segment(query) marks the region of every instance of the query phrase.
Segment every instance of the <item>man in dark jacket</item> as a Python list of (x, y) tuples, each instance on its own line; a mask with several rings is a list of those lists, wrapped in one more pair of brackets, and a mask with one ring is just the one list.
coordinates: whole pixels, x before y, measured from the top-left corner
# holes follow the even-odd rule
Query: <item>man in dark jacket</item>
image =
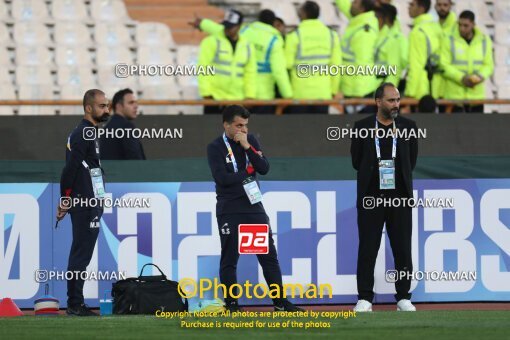
[(118, 129), (123, 129), (122, 134), (113, 134), (104, 133), (100, 139), (102, 155), (102, 159), (107, 160), (146, 160), (142, 144), (139, 139), (134, 137), (131, 132), (135, 127), (132, 121), (137, 118), (138, 103), (132, 90), (128, 88), (116, 92), (112, 100), (112, 107), (114, 114), (104, 129), (111, 132)]
[[(69, 256), (68, 271), (75, 273), (72, 278), (68, 279), (67, 286), (68, 291), (67, 314), (79, 316), (96, 316), (84, 303), (83, 289), (84, 281), (78, 273), (85, 271), (91, 259), (99, 232), (100, 220), (103, 212), (103, 208), (92, 204), (86, 205), (89, 201), (103, 198), (105, 194), (103, 171), (101, 167), (99, 145), (97, 138), (97, 125), (107, 120), (109, 114), (108, 101), (102, 90), (92, 89), (85, 93), (83, 103), (85, 113), (84, 118), (68, 137), (66, 148), (66, 164), (62, 171), (60, 185), (61, 196), (60, 203), (57, 209), (57, 220), (62, 220), (68, 211), (71, 215), (73, 240)], [(82, 203), (78, 206), (72, 206), (71, 199), (80, 199)]]
[[(393, 253), (396, 271), (409, 273), (413, 271), (411, 253), (412, 207), (404, 204), (397, 206), (386, 205), (376, 206), (377, 200), (394, 202), (396, 198), (404, 203), (413, 197), (412, 172), (416, 164), (418, 151), (416, 122), (399, 116), (400, 95), (398, 90), (392, 83), (384, 83), (376, 91), (375, 98), (378, 110), (377, 114), (355, 122), (354, 131), (358, 133), (352, 140), (351, 148), (352, 164), (357, 173), (357, 202), (359, 243), (357, 269), (358, 302), (354, 310), (360, 312), (372, 311), (372, 306), (375, 264), (380, 244), (384, 224), (385, 225)], [(410, 302), (411, 295), (409, 292), (411, 283), (410, 276), (395, 280), (397, 311), (414, 311), (415, 307)], [(364, 129), (368, 130), (375, 128), (381, 132), (363, 139), (359, 137)]]
[[(225, 297), (226, 308), (232, 311), (238, 311), (239, 307), (236, 299), (231, 296), (228, 292), (231, 286), (237, 283), (236, 268), (240, 253), (238, 248), (240, 224), (264, 224), (269, 225), (269, 219), (262, 204), (260, 191), (258, 187), (257, 174), (265, 175), (269, 170), (269, 162), (262, 152), (256, 138), (248, 132), (248, 121), (250, 114), (243, 106), (233, 105), (225, 108), (223, 112), (223, 121), (224, 133), (209, 144), (207, 148), (208, 161), (216, 186), (217, 200), (216, 213), (221, 243), (220, 276), (221, 283), (225, 285), (227, 293)], [(283, 297), (282, 286), (282, 276), (272, 235), (269, 227), (268, 243), (269, 249), (267, 254), (257, 254), (266, 281), (272, 290), (274, 284), (279, 286), (279, 297), (273, 299), (275, 311), (302, 311)]]

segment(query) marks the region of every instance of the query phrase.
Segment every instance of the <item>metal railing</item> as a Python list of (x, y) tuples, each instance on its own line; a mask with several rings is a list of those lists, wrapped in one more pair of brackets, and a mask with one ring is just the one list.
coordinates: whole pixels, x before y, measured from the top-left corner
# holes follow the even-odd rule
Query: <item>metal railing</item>
[[(321, 100), (302, 100), (286, 99), (264, 100), (216, 100), (210, 99), (188, 100), (147, 100), (141, 99), (138, 101), (139, 105), (156, 106), (162, 106), (167, 105), (171, 106), (178, 105), (182, 106), (211, 105), (219, 106), (237, 104), (247, 106), (261, 106), (272, 105), (276, 106), (276, 115), (282, 115), (285, 108), (289, 106), (300, 105), (326, 105), (336, 108), (342, 115), (345, 106), (366, 105), (375, 106), (374, 100), (370, 98), (355, 98), (343, 99)], [(0, 100), (0, 106), (22, 106), (26, 105), (45, 106), (82, 106), (82, 100)], [(445, 105), (447, 114), (452, 112), (453, 107), (459, 105), (510, 105), (510, 99), (465, 100), (447, 100), (441, 99), (436, 101), (438, 105)], [(419, 100), (404, 97), (401, 101), (401, 107), (405, 113), (405, 108), (418, 105)]]

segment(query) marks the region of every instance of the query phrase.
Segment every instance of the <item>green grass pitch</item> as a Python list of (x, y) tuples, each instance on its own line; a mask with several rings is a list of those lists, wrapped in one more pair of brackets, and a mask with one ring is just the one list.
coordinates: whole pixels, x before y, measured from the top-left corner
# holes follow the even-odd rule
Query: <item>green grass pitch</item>
[[(84, 318), (62, 316), (54, 317), (28, 316), (12, 318), (0, 318), (0, 339), (53, 339), (57, 338), (70, 339), (142, 339), (146, 340), (159, 338), (172, 339), (243, 339), (247, 340), (262, 339), (320, 339), (442, 339), (510, 339), (510, 311), (419, 311), (414, 313), (381, 311), (381, 312), (358, 314), (354, 318), (332, 320), (320, 319), (315, 321), (330, 322), (330, 328), (303, 329), (299, 328), (262, 328), (252, 329), (248, 328), (230, 329), (221, 328), (205, 329), (196, 329), (182, 328), (179, 319), (164, 319), (153, 316), (115, 316)], [(259, 318), (255, 319), (242, 319), (243, 321), (280, 322), (292, 320), (305, 322), (310, 319), (268, 318)], [(190, 317), (186, 321), (229, 321), (234, 322), (240, 319), (222, 318), (215, 319)]]

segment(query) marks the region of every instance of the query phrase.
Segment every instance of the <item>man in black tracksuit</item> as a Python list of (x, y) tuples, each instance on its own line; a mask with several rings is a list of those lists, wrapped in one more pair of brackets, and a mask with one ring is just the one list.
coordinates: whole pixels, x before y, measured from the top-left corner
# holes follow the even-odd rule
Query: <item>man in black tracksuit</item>
[[(91, 259), (99, 232), (100, 220), (103, 212), (103, 208), (88, 206), (89, 199), (99, 198), (104, 191), (103, 177), (100, 160), (99, 145), (97, 138), (97, 124), (108, 120), (108, 102), (103, 91), (93, 89), (86, 92), (83, 101), (85, 113), (84, 118), (68, 137), (66, 149), (66, 164), (62, 171), (60, 185), (61, 199), (57, 212), (57, 220), (61, 220), (68, 211), (71, 215), (73, 240), (69, 256), (68, 271), (85, 271)], [(78, 274), (67, 282), (68, 295), (67, 308), (67, 315), (92, 316), (96, 315), (84, 303), (83, 289), (84, 283)], [(72, 207), (67, 198), (79, 198), (84, 202)], [(91, 174), (94, 174), (96, 186), (93, 186)]]
[[(357, 264), (357, 276), (358, 302), (354, 310), (360, 312), (372, 312), (372, 307), (375, 263), (380, 245), (383, 227), (385, 225), (390, 242), (397, 271), (409, 273), (413, 270), (411, 253), (412, 207), (402, 204), (413, 196), (412, 172), (417, 162), (418, 146), (416, 137), (417, 127), (415, 121), (399, 116), (400, 94), (392, 83), (384, 83), (377, 89), (375, 94), (378, 111), (376, 115), (372, 115), (355, 123), (354, 130), (360, 134), (361, 130), (378, 128), (384, 131), (381, 138), (353, 138), (351, 146), (352, 165), (357, 171), (357, 203), (359, 244)], [(414, 311), (415, 308), (410, 301), (410, 291), (411, 280), (405, 277), (395, 280), (397, 311)], [(402, 203), (374, 206), (372, 198)], [(408, 138), (400, 136), (391, 137), (391, 128), (408, 134)], [(390, 172), (393, 180), (388, 180)], [(379, 180), (382, 172), (383, 181)]]
[[(265, 175), (269, 170), (269, 164), (267, 159), (260, 150), (260, 146), (256, 138), (248, 132), (247, 124), (250, 114), (243, 106), (233, 105), (225, 108), (223, 112), (223, 120), (224, 134), (208, 145), (207, 149), (208, 161), (216, 186), (217, 199), (216, 212), (221, 243), (220, 280), (227, 288), (227, 295), (225, 299), (226, 307), (233, 311), (239, 310), (238, 301), (228, 295), (229, 287), (237, 283), (236, 268), (239, 257), (238, 242), (238, 224), (270, 224), (261, 201), (252, 205), (243, 187), (243, 181), (250, 177), (256, 180), (256, 172)], [(257, 254), (258, 260), (262, 268), (267, 285), (276, 284), (282, 287), (282, 276), (272, 235), (271, 229), (269, 229), (269, 254)], [(273, 299), (276, 311), (295, 311), (302, 310), (283, 298)], [(284, 295), (280, 288), (280, 298)], [(228, 148), (233, 151), (230, 156)]]

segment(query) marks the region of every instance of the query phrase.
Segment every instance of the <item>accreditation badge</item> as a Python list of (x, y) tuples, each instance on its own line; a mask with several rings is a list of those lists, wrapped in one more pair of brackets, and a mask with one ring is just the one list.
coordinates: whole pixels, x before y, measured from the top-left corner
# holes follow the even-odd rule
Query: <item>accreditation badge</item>
[(380, 185), (380, 189), (383, 190), (395, 189), (395, 171), (394, 160), (381, 160), (379, 163), (379, 173)]
[(96, 198), (104, 198), (105, 194), (102, 172), (101, 168), (93, 168), (89, 170), (91, 171), (90, 172), (95, 199)]
[(250, 176), (242, 182), (244, 190), (252, 205), (258, 203), (262, 201), (262, 196), (259, 188), (257, 183), (254, 178)]

